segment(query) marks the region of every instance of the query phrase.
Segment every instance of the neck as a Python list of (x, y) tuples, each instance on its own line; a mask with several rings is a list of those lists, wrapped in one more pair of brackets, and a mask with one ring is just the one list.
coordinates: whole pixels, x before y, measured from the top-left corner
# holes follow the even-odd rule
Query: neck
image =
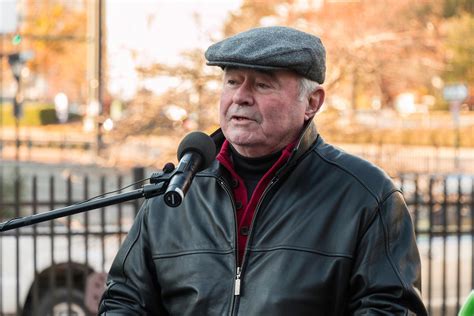
[(249, 199), (259, 181), (263, 176), (273, 165), (277, 161), (281, 155), (281, 151), (276, 152), (271, 154), (259, 157), (247, 157), (243, 156), (236, 151), (231, 144), (230, 148), (235, 171), (241, 176), (244, 181), (247, 188), (248, 196)]

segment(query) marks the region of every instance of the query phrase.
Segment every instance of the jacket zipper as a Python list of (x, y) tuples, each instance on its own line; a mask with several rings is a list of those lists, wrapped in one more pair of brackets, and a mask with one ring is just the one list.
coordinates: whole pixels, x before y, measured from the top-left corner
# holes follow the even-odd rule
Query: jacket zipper
[[(251, 239), (251, 237), (256, 217), (260, 207), (264, 199), (268, 192), (278, 180), (278, 177), (274, 177), (267, 186), (261, 196), (257, 205), (256, 206), (252, 219), (248, 237), (247, 240), (247, 244)], [(237, 270), (235, 282), (235, 295), (238, 296), (240, 295), (241, 281), (243, 268), (245, 267), (245, 266), (247, 254), (246, 248), (244, 254), (241, 264), (241, 266), (237, 268)], [(247, 245), (246, 246), (247, 249)]]
[(234, 221), (234, 232), (235, 254), (235, 263), (236, 269), (234, 281), (234, 294), (232, 297), (232, 299), (230, 311), (230, 315), (233, 315), (234, 308), (236, 304), (236, 299), (240, 294), (241, 272), (241, 268), (238, 264), (238, 242), (237, 221), (237, 217), (236, 208), (232, 193), (227, 186), (225, 182), (221, 177), (217, 177), (219, 183), (224, 190), (228, 195), (231, 201), (233, 207)]
[[(224, 180), (221, 178), (219, 178), (219, 182), (229, 196), (231, 200), (233, 206), (234, 218), (234, 233), (236, 252), (235, 256), (236, 260), (236, 272), (234, 282), (234, 293), (231, 306), (231, 315), (235, 315), (234, 310), (238, 299), (241, 293), (241, 285), (242, 273), (244, 265), (246, 261), (247, 251), (244, 252), (244, 255), (240, 267), (238, 264), (238, 241), (237, 222), (237, 218), (236, 209), (232, 194), (227, 187)], [(253, 229), (256, 216), (261, 205), (264, 199), (268, 192), (278, 180), (279, 178), (275, 175), (265, 189), (261, 196), (257, 205), (254, 212), (248, 237), (247, 242), (251, 239)]]
[(237, 267), (237, 269), (235, 281), (234, 292), (234, 296), (240, 296), (240, 291), (241, 279), (240, 281), (241, 273), (241, 267)]

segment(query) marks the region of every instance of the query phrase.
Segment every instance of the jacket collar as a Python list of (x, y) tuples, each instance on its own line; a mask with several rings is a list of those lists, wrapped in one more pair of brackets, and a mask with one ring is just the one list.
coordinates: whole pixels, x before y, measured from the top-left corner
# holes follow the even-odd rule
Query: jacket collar
[[(319, 137), (316, 126), (313, 120), (309, 120), (305, 125), (301, 134), (297, 142), (289, 159), (289, 162), (296, 162), (315, 142)], [(216, 144), (217, 152), (220, 152), (221, 147), (225, 140), (225, 137), (220, 127), (210, 135)]]
[(297, 143), (297, 144), (293, 150), (293, 154), (290, 158), (291, 161), (297, 161), (303, 154), (307, 152), (312, 145), (316, 142), (319, 137), (316, 126), (312, 118), (311, 120), (306, 123), (304, 128)]

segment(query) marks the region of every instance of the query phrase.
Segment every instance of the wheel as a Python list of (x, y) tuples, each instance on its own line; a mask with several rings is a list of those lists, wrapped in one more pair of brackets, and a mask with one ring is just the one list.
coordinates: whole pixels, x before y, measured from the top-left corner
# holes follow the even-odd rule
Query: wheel
[[(70, 289), (70, 300), (69, 297), (69, 292), (67, 288), (58, 288), (52, 291), (45, 293), (39, 300), (38, 308), (34, 311), (33, 315), (44, 316), (86, 316), (93, 315), (88, 310), (84, 302), (84, 293), (76, 289)], [(70, 305), (71, 312), (69, 312), (69, 301)]]

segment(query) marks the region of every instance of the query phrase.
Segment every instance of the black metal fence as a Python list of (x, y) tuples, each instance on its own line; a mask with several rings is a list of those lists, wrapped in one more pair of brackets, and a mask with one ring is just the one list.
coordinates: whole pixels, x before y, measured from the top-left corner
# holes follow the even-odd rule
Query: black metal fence
[(455, 315), (474, 286), (474, 175), (458, 174), (431, 175), (409, 174), (403, 174), (396, 180), (404, 190), (404, 194), (413, 216), (419, 249), (422, 260), (422, 294), (430, 315)]
[[(136, 200), (43, 223), (6, 232), (0, 233), (0, 315), (87, 315), (96, 313), (98, 301), (102, 293), (106, 272), (137, 212), (141, 201)], [(51, 176), (45, 179), (34, 176), (28, 178), (23, 175), (14, 175), (9, 177), (10, 181), (3, 181), (2, 192), (7, 194), (0, 194), (0, 215), (3, 221), (12, 216), (17, 217), (34, 214), (74, 204), (111, 191), (119, 191), (126, 184), (145, 179), (144, 168), (136, 168), (129, 174), (105, 175), (101, 174), (77, 176), (73, 173), (65, 176)]]
[[(96, 312), (106, 273), (142, 201), (133, 201), (11, 231), (0, 234), (0, 315), (14, 314), (19, 315), (88, 315)], [(431, 315), (455, 315), (474, 285), (474, 175), (436, 175), (402, 174), (394, 179), (402, 188), (413, 216), (422, 262), (422, 296)], [(101, 175), (97, 174), (79, 176), (70, 174), (60, 178), (52, 176), (44, 178), (37, 176), (30, 177), (14, 176), (11, 181), (4, 181), (0, 198), (0, 215), (3, 220), (12, 216), (18, 217), (58, 208), (89, 199), (94, 196), (117, 190), (130, 183), (145, 178), (145, 169), (137, 168), (131, 173)]]

